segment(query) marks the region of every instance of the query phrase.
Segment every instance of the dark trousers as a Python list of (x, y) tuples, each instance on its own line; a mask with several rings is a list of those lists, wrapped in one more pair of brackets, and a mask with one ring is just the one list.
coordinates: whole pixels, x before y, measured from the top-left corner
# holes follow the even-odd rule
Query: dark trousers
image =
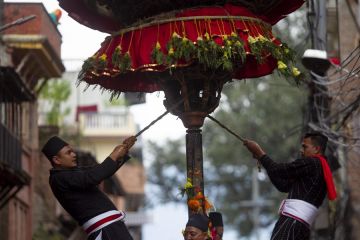
[(88, 240), (95, 240), (101, 232), (102, 236), (101, 240), (133, 240), (133, 239), (123, 221), (117, 221), (91, 234), (88, 238)]
[(271, 240), (309, 240), (310, 238), (310, 231), (309, 227), (302, 223), (292, 218), (285, 216), (281, 215), (275, 225), (274, 229), (272, 233)]

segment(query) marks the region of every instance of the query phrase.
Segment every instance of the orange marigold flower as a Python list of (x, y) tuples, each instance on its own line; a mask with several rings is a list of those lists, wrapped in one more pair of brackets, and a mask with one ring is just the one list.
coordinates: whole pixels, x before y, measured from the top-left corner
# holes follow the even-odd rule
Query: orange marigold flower
[(206, 198), (205, 199), (205, 200), (204, 204), (205, 210), (209, 210), (209, 209), (213, 208), (213, 206), (210, 201)]
[(191, 210), (196, 211), (200, 208), (200, 203), (199, 201), (194, 199), (190, 199), (188, 202), (188, 205)]
[(200, 192), (198, 192), (195, 197), (195, 199), (196, 199), (200, 200), (204, 198), (203, 194)]

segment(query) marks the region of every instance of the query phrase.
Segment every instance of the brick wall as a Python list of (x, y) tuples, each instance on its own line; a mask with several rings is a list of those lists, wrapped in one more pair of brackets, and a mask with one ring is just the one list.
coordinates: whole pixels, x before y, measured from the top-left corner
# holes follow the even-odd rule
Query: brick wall
[(50, 44), (53, 48), (59, 57), (61, 57), (61, 47), (62, 37), (56, 26), (52, 21), (50, 17), (42, 3), (5, 3), (4, 12), (4, 23), (6, 24), (16, 20), (20, 18), (32, 15), (36, 15), (36, 18), (29, 21), (20, 25), (14, 26), (4, 31), (3, 34), (41, 35), (43, 35), (47, 37)]
[[(360, 149), (358, 148), (356, 149), (351, 149), (347, 152), (346, 161), (346, 181), (349, 193), (349, 200), (345, 216), (346, 227), (345, 232), (345, 236), (341, 236), (339, 239), (355, 240), (360, 239), (360, 155), (359, 157)], [(341, 59), (343, 62), (348, 55), (359, 45), (359, 34), (356, 30), (355, 24), (352, 18), (345, 1), (339, 1), (339, 21), (340, 39)], [(352, 120), (348, 126), (348, 134), (353, 138), (359, 138), (359, 130), (360, 124), (358, 118)], [(358, 3), (355, 1), (349, 1), (352, 5), (353, 11), (357, 14)], [(351, 83), (358, 86), (360, 85), (360, 79), (358, 76), (357, 79), (353, 81), (347, 80)], [(352, 69), (355, 63), (357, 58), (345, 68)], [(355, 67), (355, 68), (360, 66), (359, 61)], [(346, 86), (350, 89), (356, 86)]]

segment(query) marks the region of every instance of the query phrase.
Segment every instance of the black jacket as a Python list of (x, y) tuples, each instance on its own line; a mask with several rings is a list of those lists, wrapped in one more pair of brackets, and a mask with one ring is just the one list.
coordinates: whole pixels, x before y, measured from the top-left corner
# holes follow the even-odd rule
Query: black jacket
[[(51, 169), (50, 172), (49, 183), (55, 196), (65, 210), (81, 225), (93, 217), (104, 212), (111, 210), (116, 210), (116, 208), (109, 198), (104, 193), (98, 189), (97, 185), (103, 180), (111, 176), (120, 168), (121, 164), (118, 162), (114, 161), (108, 157), (100, 164), (90, 168), (82, 168), (76, 167), (68, 169)], [(124, 161), (128, 160), (131, 157), (125, 156)]]
[(301, 158), (289, 163), (277, 163), (265, 154), (260, 160), (261, 163), (265, 168), (272, 183), (279, 191), (288, 193), (288, 199), (299, 199), (307, 202), (317, 207), (321, 205), (326, 195), (327, 191), (326, 185), (320, 160), (316, 158)]

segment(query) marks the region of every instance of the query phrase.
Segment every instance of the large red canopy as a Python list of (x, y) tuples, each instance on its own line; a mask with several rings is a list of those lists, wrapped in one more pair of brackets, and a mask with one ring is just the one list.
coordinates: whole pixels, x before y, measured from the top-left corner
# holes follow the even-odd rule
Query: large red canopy
[(139, 20), (144, 20), (160, 14), (176, 11), (199, 7), (222, 6), (229, 4), (236, 6), (241, 6), (245, 7), (257, 15), (258, 18), (268, 23), (273, 25), (286, 16), (300, 7), (306, 1), (302, 0), (226, 0), (221, 1), (217, 0), (194, 0), (190, 1), (180, 0), (141, 0), (119, 1), (93, 0), (58, 0), (61, 7), (73, 18), (80, 23), (90, 28), (101, 31), (111, 33), (127, 27), (132, 26)]
[[(255, 56), (254, 50), (250, 47), (249, 40), (256, 38), (260, 42), (267, 46), (281, 46), (281, 42), (272, 35), (272, 25), (289, 13), (302, 5), (304, 0), (279, 1), (276, 6), (262, 15), (256, 14), (248, 8), (240, 5), (226, 4), (222, 6), (209, 6), (186, 9), (155, 17), (144, 22), (127, 27), (120, 27), (118, 20), (98, 14), (92, 15), (90, 9), (84, 8), (83, 0), (59, 0), (61, 4), (70, 15), (80, 22), (93, 28), (105, 31), (119, 30), (106, 38), (97, 52), (84, 63), (83, 70), (79, 76), (79, 80), (92, 84), (97, 84), (106, 89), (118, 92), (151, 92), (162, 90), (158, 82), (159, 76), (164, 77), (164, 73), (168, 73), (169, 68), (185, 69), (199, 62), (196, 56), (189, 60), (182, 59), (173, 63), (171, 66), (154, 61), (152, 53), (156, 47), (166, 56), (170, 55), (174, 49), (169, 49), (168, 44), (174, 34), (180, 38), (193, 43), (197, 46), (199, 38), (208, 38), (223, 48), (229, 36), (236, 35), (242, 43), (245, 53), (245, 59), (235, 61), (232, 73), (232, 78), (238, 79), (259, 77), (270, 74), (276, 67), (280, 59), (273, 55), (271, 51), (265, 50), (261, 52), (262, 58), (260, 62)], [(125, 71), (121, 69), (114, 62), (114, 57), (125, 57), (129, 58), (129, 65)]]

